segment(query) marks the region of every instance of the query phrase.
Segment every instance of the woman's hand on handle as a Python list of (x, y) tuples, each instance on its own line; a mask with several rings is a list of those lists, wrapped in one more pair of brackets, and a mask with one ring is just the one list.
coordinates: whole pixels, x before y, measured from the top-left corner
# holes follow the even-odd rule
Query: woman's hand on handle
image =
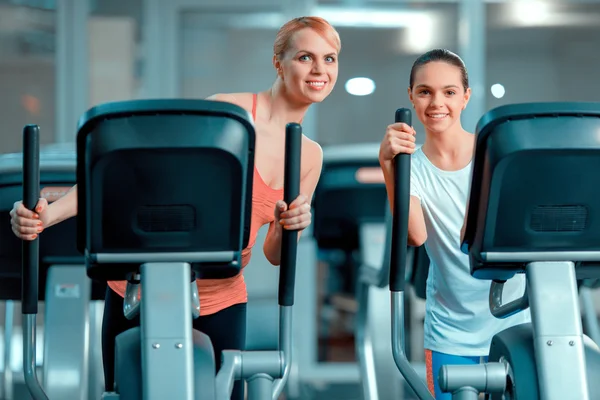
[(290, 204), (289, 208), (283, 200), (277, 201), (275, 208), (275, 223), (287, 230), (294, 230), (299, 231), (303, 230), (310, 225), (312, 218), (310, 202), (306, 196), (301, 194)]
[(22, 240), (34, 240), (48, 225), (49, 220), (48, 213), (48, 201), (44, 198), (40, 198), (35, 208), (35, 212), (27, 209), (23, 204), (22, 201), (15, 202), (13, 208), (10, 212), (11, 220), (11, 225), (13, 233)]
[(385, 134), (380, 146), (379, 157), (381, 162), (384, 163), (391, 162), (397, 154), (413, 154), (416, 148), (416, 131), (410, 126), (404, 123), (395, 123), (388, 126)]

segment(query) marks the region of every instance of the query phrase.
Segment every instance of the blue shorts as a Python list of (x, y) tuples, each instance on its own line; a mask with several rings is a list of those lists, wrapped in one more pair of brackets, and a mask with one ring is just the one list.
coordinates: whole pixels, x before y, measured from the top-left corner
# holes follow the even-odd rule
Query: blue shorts
[(474, 356), (475, 357), (451, 355), (430, 350), (425, 350), (425, 356), (427, 376), (427, 383), (429, 390), (434, 396), (436, 400), (452, 400), (452, 393), (443, 393), (440, 389), (438, 381), (439, 369), (444, 365), (457, 365), (480, 364), (482, 361), (487, 363), (488, 357), (484, 357)]

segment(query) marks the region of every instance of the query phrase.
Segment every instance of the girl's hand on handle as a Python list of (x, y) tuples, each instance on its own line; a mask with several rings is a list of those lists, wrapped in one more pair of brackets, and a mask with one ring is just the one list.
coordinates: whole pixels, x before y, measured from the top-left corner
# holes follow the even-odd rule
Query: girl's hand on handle
[(407, 154), (413, 154), (416, 148), (416, 131), (410, 126), (404, 123), (395, 123), (388, 126), (384, 137), (380, 145), (379, 157), (381, 162), (391, 162), (395, 156), (402, 153)]
[(15, 202), (13, 208), (10, 212), (11, 220), (11, 225), (13, 233), (22, 240), (34, 240), (44, 229), (47, 225), (48, 221), (48, 201), (44, 198), (40, 198), (37, 204), (34, 212), (25, 208), (21, 201)]

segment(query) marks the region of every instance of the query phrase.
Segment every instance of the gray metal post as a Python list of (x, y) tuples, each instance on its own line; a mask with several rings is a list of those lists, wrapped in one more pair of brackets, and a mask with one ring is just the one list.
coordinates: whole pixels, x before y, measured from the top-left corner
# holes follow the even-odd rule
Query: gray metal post
[(88, 91), (89, 87), (88, 48), (88, 25), (89, 1), (73, 0), (58, 0), (57, 4), (56, 41), (56, 103), (57, 111), (55, 143), (74, 142), (79, 117), (85, 112), (89, 105)]
[(404, 341), (404, 292), (391, 292), (392, 344), (392, 349), (394, 360), (398, 368), (409, 385), (416, 394), (419, 399), (424, 400), (433, 400), (434, 398), (423, 381), (421, 379), (411, 365), (406, 356), (403, 345)]
[(37, 314), (24, 314), (22, 323), (23, 327), (23, 345), (24, 375), (25, 381), (31, 395), (34, 400), (49, 400), (39, 383), (36, 371), (36, 334), (35, 336), (36, 320)]
[(356, 327), (355, 331), (356, 341), (356, 351), (358, 359), (362, 360), (359, 364), (363, 390), (363, 395), (365, 399), (375, 400), (379, 400), (376, 372), (372, 339), (368, 327), (368, 318), (367, 313), (369, 306), (369, 285), (364, 282), (359, 282), (357, 293), (357, 300), (359, 304), (356, 320)]
[(579, 289), (580, 296), (582, 307), (584, 321), (589, 335), (588, 335), (596, 344), (600, 346), (600, 323), (596, 309), (594, 303), (592, 295), (592, 289), (583, 285)]
[(533, 337), (540, 393), (540, 397), (549, 400), (571, 398), (585, 400), (589, 399), (586, 365), (584, 351), (583, 334), (576, 279), (574, 262), (534, 262), (527, 265), (526, 269), (527, 285), (530, 302), (533, 328)]
[(462, 113), (461, 120), (463, 128), (470, 132), (475, 132), (475, 128), (478, 121), (483, 115), (486, 109), (486, 82), (485, 71), (486, 23), (485, 2), (482, 0), (460, 0), (459, 4), (458, 39), (458, 52), (465, 63), (469, 74), (470, 86), (472, 90), (471, 98), (467, 107)]
[(271, 398), (273, 390), (273, 379), (269, 374), (260, 373), (262, 374), (257, 374), (251, 377), (247, 380), (247, 385), (248, 390), (247, 397), (250, 400), (262, 400)]
[(452, 400), (476, 400), (480, 397), (478, 391), (471, 387), (464, 387), (454, 392), (452, 396)]
[(89, 309), (89, 371), (88, 400), (96, 400), (100, 399), (105, 387), (103, 370), (102, 353), (101, 351), (102, 347), (102, 325), (104, 309), (104, 301), (91, 301)]
[(279, 329), (279, 351), (281, 358), (282, 356), (280, 374), (281, 378), (276, 380), (273, 388), (272, 389), (272, 399), (277, 400), (285, 387), (291, 369), (292, 357), (293, 318), (292, 307), (294, 306), (280, 306), (280, 311), (279, 316), (280, 320)]
[(142, 372), (144, 400), (158, 400), (171, 399), (192, 400), (194, 396), (194, 373), (190, 291), (190, 265), (186, 263), (149, 263), (141, 265), (142, 296), (141, 309), (142, 343)]
[(5, 315), (4, 338), (4, 370), (2, 390), (3, 390), (1, 399), (13, 400), (13, 374), (11, 364), (11, 355), (14, 319), (14, 304), (13, 300), (7, 300), (5, 303)]

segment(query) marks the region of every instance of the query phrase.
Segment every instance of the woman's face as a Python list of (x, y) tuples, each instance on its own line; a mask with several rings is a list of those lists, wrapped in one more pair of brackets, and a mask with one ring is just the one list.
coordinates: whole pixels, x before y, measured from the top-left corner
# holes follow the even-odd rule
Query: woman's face
[(308, 27), (295, 33), (292, 37), (289, 49), (284, 54), (282, 59), (275, 59), (275, 66), (285, 86), (287, 94), (297, 101), (304, 103), (315, 103), (323, 101), (333, 90), (338, 76), (338, 51), (315, 31)]

